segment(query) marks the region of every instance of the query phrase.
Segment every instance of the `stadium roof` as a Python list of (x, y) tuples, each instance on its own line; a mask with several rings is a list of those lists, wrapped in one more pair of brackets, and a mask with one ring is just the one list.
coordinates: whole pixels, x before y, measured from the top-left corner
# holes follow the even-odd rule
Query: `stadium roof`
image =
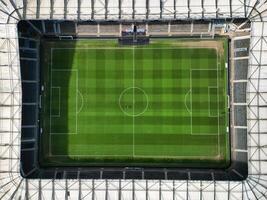
[[(267, 199), (267, 5), (266, 1), (246, 0), (242, 1), (236, 0), (196, 0), (192, 1), (172, 0), (93, 0), (89, 1), (81, 0), (0, 0), (0, 6), (0, 127), (0, 199), (135, 199)], [(62, 179), (32, 180), (22, 178), (19, 171), (21, 119), (21, 106), (22, 102), (18, 47), (18, 38), (16, 25), (20, 19), (51, 19), (84, 20), (160, 20), (183, 19), (204, 19), (207, 18), (248, 18), (251, 22), (251, 39), (249, 59), (249, 66), (247, 84), (247, 127), (234, 127), (238, 129), (245, 129), (247, 134), (249, 160), (249, 177), (243, 182), (219, 181), (196, 181), (186, 180), (182, 181), (154, 180), (73, 180)]]

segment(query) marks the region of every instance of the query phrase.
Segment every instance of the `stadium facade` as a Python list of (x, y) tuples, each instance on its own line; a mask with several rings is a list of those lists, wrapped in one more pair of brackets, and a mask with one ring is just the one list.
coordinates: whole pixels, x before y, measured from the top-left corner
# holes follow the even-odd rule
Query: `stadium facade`
[[(227, 1), (222, 0), (214, 1), (156, 1), (152, 0), (142, 1), (137, 0), (127, 1), (104, 1), (94, 0), (90, 1), (76, 0), (32, 1), (28, 0), (20, 1), (5, 0), (0, 2), (0, 63), (1, 68), (0, 87), (1, 113), (0, 120), (0, 199), (7, 199), (156, 199), (267, 199), (267, 83), (267, 3), (263, 1), (247, 1), (241, 2), (237, 0)], [(246, 55), (236, 53), (231, 58), (235, 64), (235, 69), (238, 75), (234, 77), (233, 86), (237, 90), (246, 91), (246, 96), (238, 96), (231, 101), (237, 119), (233, 125), (235, 136), (244, 140), (232, 147), (232, 151), (245, 155), (248, 162), (248, 177), (241, 181), (193, 181), (189, 170), (184, 180), (131, 180), (122, 178), (118, 180), (107, 180), (101, 170), (98, 179), (81, 179), (78, 172), (77, 179), (69, 179), (68, 173), (63, 171), (59, 179), (57, 172), (53, 172), (54, 178), (46, 179), (26, 179), (21, 176), (20, 169), (20, 162), (21, 152), (32, 152), (36, 149), (34, 138), (21, 138), (21, 129), (34, 129), (35, 125), (21, 125), (21, 113), (23, 106), (36, 106), (35, 102), (22, 102), (22, 82), (35, 84), (35, 80), (22, 80), (20, 73), (19, 39), (24, 39), (18, 35), (17, 24), (22, 19), (27, 21), (34, 19), (43, 20), (41, 31), (62, 35), (71, 35), (72, 29), (61, 29), (61, 25), (49, 24), (49, 19), (56, 20), (90, 20), (95, 22), (94, 26), (77, 29), (80, 35), (89, 34), (97, 36), (120, 33), (119, 29), (112, 29), (112, 26), (101, 26), (101, 22), (113, 20), (118, 22), (133, 21), (144, 21), (147, 31), (152, 35), (166, 33), (170, 35), (179, 34), (179, 30), (173, 28), (171, 21), (176, 20), (184, 20), (192, 22), (186, 31), (192, 35), (196, 34), (202, 37), (212, 37), (218, 28), (221, 31), (238, 33), (236, 41), (250, 39), (250, 48)], [(195, 26), (193, 21), (215, 19), (219, 24), (209, 23), (206, 28)], [(157, 21), (158, 25), (149, 25), (150, 20)], [(165, 25), (160, 25), (161, 21), (165, 21)], [(239, 18), (246, 19), (240, 23)], [(240, 48), (238, 41), (236, 49)], [(243, 113), (245, 107), (247, 115)], [(31, 58), (34, 63), (37, 59)], [(183, 26), (183, 32), (187, 26)]]

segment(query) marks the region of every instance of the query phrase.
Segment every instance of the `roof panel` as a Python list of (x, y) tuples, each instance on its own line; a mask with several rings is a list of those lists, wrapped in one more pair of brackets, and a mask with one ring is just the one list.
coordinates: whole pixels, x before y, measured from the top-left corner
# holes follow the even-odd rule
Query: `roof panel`
[(131, 19), (132, 17), (133, 10), (132, 5), (132, 1), (130, 0), (122, 0), (122, 18), (125, 19)]
[(230, 14), (230, 8), (229, 1), (222, 0), (218, 0), (218, 7), (219, 15), (222, 17), (228, 17), (232, 16)]
[(188, 7), (188, 6), (187, 2), (189, 1), (185, 1), (177, 0), (176, 2), (176, 6), (177, 18), (187, 18), (188, 16), (188, 10), (189, 12)]
[(92, 18), (91, 17), (91, 9), (92, 11), (91, 5), (91, 1), (85, 0), (81, 0), (80, 3), (81, 1), (80, 7), (81, 11), (80, 12), (80, 17), (83, 21), (84, 18), (84, 20)]
[(204, 7), (205, 17), (210, 18), (216, 18), (216, 8), (215, 1), (213, 0), (205, 0)]
[(262, 36), (262, 31), (263, 33), (262, 26), (263, 28), (263, 23), (259, 22), (256, 22), (252, 23), (251, 29), (252, 31), (252, 36)]
[(77, 11), (78, 9), (78, 4), (77, 0), (69, 0), (67, 6), (67, 18), (70, 19), (77, 19), (78, 15)]
[(63, 19), (64, 17), (64, 5), (62, 1), (60, 0), (54, 0), (54, 5), (53, 14), (53, 18), (58, 19)]
[(50, 17), (51, 10), (50, 9), (51, 6), (50, 1), (42, 0), (40, 0), (40, 16), (43, 18), (49, 19)]
[(153, 19), (157, 18), (157, 20), (160, 16), (160, 1), (150, 1), (150, 17), (148, 18)]
[[(259, 115), (261, 119), (267, 119), (267, 107), (260, 107), (259, 110)], [(265, 139), (267, 139), (266, 136)], [(263, 140), (263, 137), (262, 138)], [(266, 148), (267, 150), (267, 147)], [(267, 160), (267, 157), (266, 158)]]
[(113, 1), (115, 2), (108, 2), (108, 19), (118, 19), (119, 15), (119, 2), (117, 1)]
[(173, 18), (174, 14), (174, 0), (168, 0), (164, 2), (163, 13), (163, 17), (166, 18)]
[(95, 11), (94, 15), (94, 19), (104, 19), (105, 13), (105, 6), (104, 1), (100, 0), (95, 0), (94, 3), (94, 11)]
[(193, 0), (195, 1), (190, 1), (190, 12), (191, 10), (190, 14), (192, 18), (200, 18), (202, 15), (202, 10), (203, 12), (201, 0)]
[(236, 17), (245, 17), (244, 2), (237, 0), (232, 0), (232, 9), (233, 15), (231, 16)]
[(147, 12), (146, 7), (146, 1), (142, 0), (136, 0), (135, 3), (136, 18), (139, 19), (139, 18), (144, 19)]
[(26, 15), (30, 18), (34, 18), (32, 19), (36, 18), (37, 10), (37, 4), (36, 2), (38, 1), (31, 1), (29, 2), (28, 2), (27, 6)]
[(260, 58), (261, 65), (267, 65), (267, 52), (265, 51), (261, 52), (262, 53), (261, 56), (261, 60)]

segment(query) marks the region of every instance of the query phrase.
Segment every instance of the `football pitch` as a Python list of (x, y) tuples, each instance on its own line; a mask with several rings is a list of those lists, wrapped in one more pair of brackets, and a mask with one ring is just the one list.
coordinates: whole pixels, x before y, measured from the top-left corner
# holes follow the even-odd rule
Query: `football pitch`
[(151, 39), (150, 44), (143, 46), (119, 46), (116, 39), (51, 40), (43, 40), (41, 44), (41, 83), (42, 81), (40, 124), (42, 129), (40, 159), (42, 165), (51, 166), (154, 166), (165, 167), (169, 166), (178, 167), (227, 167), (230, 161), (228, 90), (228, 44), (227, 39), (221, 38), (207, 40), (187, 39), (164, 39)]

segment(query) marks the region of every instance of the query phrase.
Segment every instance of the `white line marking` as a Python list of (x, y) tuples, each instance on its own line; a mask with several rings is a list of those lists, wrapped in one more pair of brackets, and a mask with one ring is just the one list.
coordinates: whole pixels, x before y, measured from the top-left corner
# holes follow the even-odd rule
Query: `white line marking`
[[(97, 49), (114, 50), (119, 49), (117, 50), (124, 49), (133, 49), (131, 48), (121, 48), (115, 47), (117, 48), (52, 48), (51, 51), (51, 66), (50, 64), (51, 70), (50, 69), (51, 76), (51, 80), (52, 80), (52, 70), (59, 71), (61, 71), (61, 69), (52, 69), (52, 54), (53, 50), (62, 49), (60, 50), (69, 49)], [(173, 48), (141, 48), (144, 49), (182, 49), (187, 49), (187, 47), (177, 47)], [(190, 89), (192, 89), (192, 80), (191, 75), (192, 77), (191, 70), (190, 69)], [(218, 50), (216, 47), (217, 53), (217, 75), (218, 73), (218, 65), (220, 65), (220, 63), (218, 63)], [(191, 134), (192, 132), (192, 114), (191, 116)], [(200, 49), (205, 47), (189, 47), (197, 49), (200, 48)], [(191, 110), (192, 108), (192, 94), (191, 96)], [(85, 156), (83, 155), (72, 155), (75, 156)], [(50, 146), (51, 144), (51, 134), (50, 136)], [(73, 156), (68, 154), (69, 155), (61, 155), (64, 156)], [(181, 156), (174, 156), (174, 158), (177, 157), (183, 157)], [(51, 131), (51, 123), (50, 124), (50, 133)], [(102, 156), (100, 155), (91, 155), (94, 156)], [(55, 156), (62, 156), (60, 155), (52, 155)], [(158, 156), (161, 157), (165, 157), (166, 159), (166, 156)], [(217, 77), (217, 83), (218, 81), (218, 75)], [(199, 158), (199, 156), (195, 156), (195, 157)], [(210, 158), (212, 157), (208, 156), (206, 157)], [(241, 128), (241, 127), (235, 127), (237, 128)], [(156, 156), (152, 155), (154, 156), (152, 157), (158, 157)], [(73, 70), (68, 70), (71, 71), (75, 71)], [(50, 120), (51, 122), (51, 117), (50, 116)], [(110, 156), (111, 155), (107, 155), (105, 156)], [(117, 156), (122, 156), (123, 155), (119, 155)], [(133, 58), (133, 62), (134, 64), (134, 60)], [(133, 64), (133, 68), (134, 70), (134, 66)], [(51, 85), (52, 85), (52, 81), (51, 81)], [(218, 96), (218, 92), (217, 90), (217, 94)], [(51, 149), (50, 147), (50, 151), (51, 153)], [(185, 157), (189, 157), (191, 156), (187, 156)], [(206, 156), (202, 156), (203, 158)], [(218, 135), (218, 138), (219, 140), (219, 136)], [(114, 155), (112, 156), (116, 156), (117, 155)], [(54, 134), (59, 134), (57, 133), (56, 133)], [(141, 157), (143, 157), (142, 156), (138, 156)], [(148, 157), (150, 157), (151, 156), (147, 156)], [(51, 94), (50, 97), (51, 99)], [(51, 113), (51, 108), (50, 111)], [(76, 127), (77, 129), (77, 124)], [(129, 157), (128, 154), (127, 156)], [(146, 157), (146, 156), (143, 156), (144, 157)], [(196, 68), (195, 70), (197, 70)], [(207, 70), (209, 70), (208, 68)], [(217, 133), (219, 134), (219, 132)], [(102, 155), (104, 156), (106, 155)], [(194, 157), (193, 155), (192, 157)], [(134, 55), (134, 52), (133, 53)], [(191, 91), (192, 93), (192, 90)], [(50, 102), (51, 104), (51, 101)], [(218, 128), (219, 130), (219, 127)], [(134, 145), (133, 146), (134, 148)]]
[(186, 94), (184, 100), (185, 106), (187, 110), (190, 114), (192, 114), (191, 110), (187, 107), (187, 97), (190, 92), (191, 94), (191, 89), (189, 89), (189, 90)]
[(84, 98), (82, 93), (78, 90), (78, 93), (81, 99), (81, 105), (77, 113), (78, 115), (80, 113), (83, 108), (84, 102)]

